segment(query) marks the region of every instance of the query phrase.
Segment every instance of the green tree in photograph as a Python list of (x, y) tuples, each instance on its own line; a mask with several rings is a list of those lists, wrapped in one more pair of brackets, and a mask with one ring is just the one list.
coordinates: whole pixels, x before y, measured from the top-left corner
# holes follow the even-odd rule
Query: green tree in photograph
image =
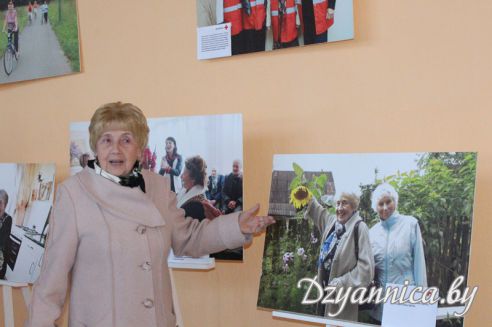
[(427, 265), (428, 284), (438, 286), (442, 295), (446, 295), (453, 280), (460, 275), (467, 276), (470, 244), (476, 169), (476, 153), (431, 153), (423, 156), (419, 161), (420, 171), (398, 176), (394, 178), (400, 198), (399, 210), (403, 213), (412, 214), (420, 219)]
[[(424, 242), (428, 284), (439, 287), (441, 295), (446, 295), (453, 280), (460, 275), (467, 276), (469, 256), (476, 167), (476, 153), (429, 153), (418, 158), (418, 169), (385, 177), (384, 179), (375, 179), (375, 183), (360, 186), (362, 192), (360, 210), (370, 228), (378, 221), (377, 215), (371, 208), (370, 196), (375, 187), (384, 181), (393, 185), (399, 194), (398, 212), (416, 217), (419, 221)], [(462, 287), (466, 286), (466, 279)]]
[(379, 220), (378, 216), (371, 207), (371, 197), (372, 193), (378, 184), (373, 184), (360, 185), (361, 192), (360, 199), (359, 210), (359, 214), (366, 224), (370, 227), (376, 224)]

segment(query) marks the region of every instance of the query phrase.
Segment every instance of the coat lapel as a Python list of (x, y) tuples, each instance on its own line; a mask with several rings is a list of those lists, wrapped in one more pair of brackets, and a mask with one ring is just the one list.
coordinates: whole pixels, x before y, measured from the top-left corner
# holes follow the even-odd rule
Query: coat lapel
[(138, 224), (142, 224), (151, 227), (155, 227), (165, 225), (165, 221), (152, 201), (151, 198), (138, 187), (133, 188), (122, 186), (116, 183), (96, 174), (94, 170), (86, 167), (83, 171), (77, 174), (78, 180), (86, 192), (103, 210), (107, 211), (117, 218), (132, 221)]

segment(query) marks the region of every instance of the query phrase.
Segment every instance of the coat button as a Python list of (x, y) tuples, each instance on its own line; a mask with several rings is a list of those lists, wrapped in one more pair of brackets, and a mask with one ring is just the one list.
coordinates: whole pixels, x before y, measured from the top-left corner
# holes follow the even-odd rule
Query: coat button
[(146, 271), (150, 271), (151, 269), (151, 263), (148, 261), (144, 262), (144, 263), (140, 265), (143, 270)]
[(147, 298), (147, 300), (146, 298), (143, 302), (144, 307), (150, 309), (151, 307), (152, 309), (154, 305), (154, 301), (152, 300)]
[(142, 225), (138, 225), (136, 229), (137, 233), (141, 234), (141, 235), (145, 234), (146, 230), (146, 227)]

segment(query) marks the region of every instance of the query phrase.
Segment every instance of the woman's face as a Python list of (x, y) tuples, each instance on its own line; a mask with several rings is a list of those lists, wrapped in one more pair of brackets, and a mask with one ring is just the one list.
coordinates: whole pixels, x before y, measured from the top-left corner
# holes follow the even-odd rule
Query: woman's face
[(129, 174), (132, 170), (136, 162), (141, 156), (142, 151), (139, 147), (135, 138), (132, 132), (123, 130), (111, 130), (103, 133), (96, 144), (96, 152), (101, 168), (113, 175), (118, 176), (124, 176)]
[(355, 210), (354, 209), (346, 197), (341, 197), (336, 203), (336, 215), (339, 222), (343, 224), (347, 222), (348, 220), (353, 214)]
[(186, 168), (185, 168), (181, 176), (182, 186), (187, 190), (191, 189), (194, 185), (194, 182), (191, 177), (190, 174), (189, 170)]
[(175, 147), (173, 141), (169, 140), (167, 140), (166, 143), (165, 149), (167, 153), (172, 153)]
[(391, 216), (394, 213), (395, 209), (395, 203), (393, 197), (389, 196), (384, 196), (378, 201), (377, 206), (377, 212), (380, 218), (380, 219), (385, 220)]
[(2, 217), (4, 215), (6, 207), (6, 203), (3, 198), (4, 197), (0, 197), (0, 217)]

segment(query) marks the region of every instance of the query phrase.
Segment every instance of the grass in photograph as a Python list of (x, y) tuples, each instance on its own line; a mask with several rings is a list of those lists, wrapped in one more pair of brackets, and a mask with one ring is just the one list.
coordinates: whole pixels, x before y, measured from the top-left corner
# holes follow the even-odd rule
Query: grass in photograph
[(49, 2), (49, 20), (54, 31), (67, 58), (69, 59), (72, 71), (76, 72), (80, 71), (79, 45), (77, 15), (76, 4), (76, 0), (58, 0)]

